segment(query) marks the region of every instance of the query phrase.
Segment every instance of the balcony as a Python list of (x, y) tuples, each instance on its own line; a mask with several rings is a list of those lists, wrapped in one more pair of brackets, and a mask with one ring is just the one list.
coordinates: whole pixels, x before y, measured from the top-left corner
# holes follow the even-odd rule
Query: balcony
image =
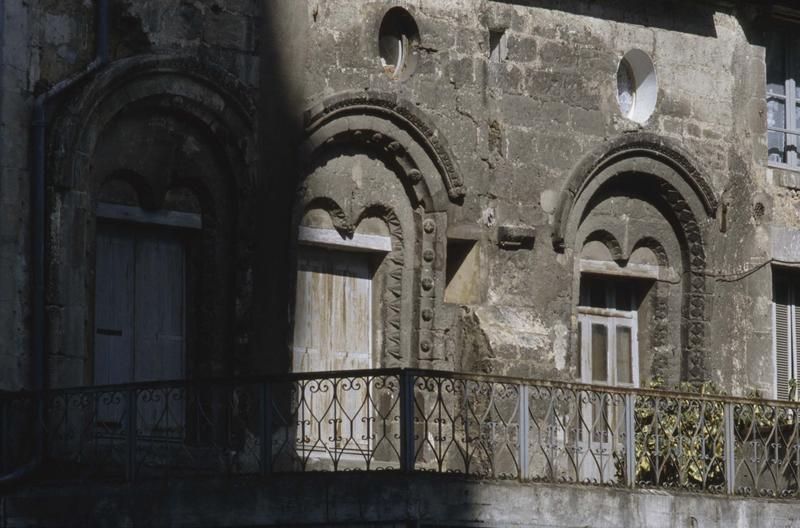
[(33, 456), (31, 421), (36, 404), (44, 403), (45, 462), (40, 481), (129, 482), (205, 476), (242, 477), (314, 472), (369, 472), (461, 475), (470, 479), (582, 484), (612, 488), (680, 490), (708, 494), (797, 499), (800, 467), (800, 403), (757, 400), (651, 390), (634, 390), (490, 376), (405, 369), (310, 373), (236, 380), (182, 381), (51, 390), (41, 393), (1, 393), (0, 400), (1, 451), (3, 468), (9, 470)]

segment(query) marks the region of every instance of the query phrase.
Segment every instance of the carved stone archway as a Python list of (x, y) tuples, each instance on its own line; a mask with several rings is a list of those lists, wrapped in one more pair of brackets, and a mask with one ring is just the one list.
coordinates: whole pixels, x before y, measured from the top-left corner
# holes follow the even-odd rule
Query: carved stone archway
[[(300, 150), (301, 177), (293, 224), (295, 231), (302, 216), (311, 207), (321, 207), (329, 212), (336, 228), (343, 236), (350, 236), (364, 217), (378, 217), (387, 224), (392, 240), (392, 250), (387, 256), (386, 287), (383, 297), (383, 365), (411, 365), (436, 359), (435, 312), (442, 300), (444, 285), (444, 254), (446, 242), (447, 209), (464, 197), (464, 185), (454, 159), (441, 133), (418, 109), (394, 95), (374, 92), (347, 92), (326, 99), (306, 113), (306, 139)], [(380, 162), (402, 182), (403, 198), (413, 212), (413, 221), (404, 220), (391, 201), (373, 197), (348, 216), (336, 201), (318, 195), (306, 196), (306, 179), (324, 160), (343, 152), (362, 154)]]
[[(209, 304), (218, 303), (220, 314), (203, 314), (208, 321), (218, 320), (221, 326), (207, 330), (215, 335), (212, 344), (202, 345), (230, 355), (232, 343), (247, 343), (250, 325), (242, 322), (249, 316), (250, 290), (246, 282), (252, 273), (252, 198), (256, 180), (256, 111), (249, 90), (223, 69), (195, 58), (167, 56), (139, 56), (117, 61), (67, 95), (73, 97), (57, 110), (49, 136), (47, 182), (50, 201), (47, 255), (50, 280), (47, 303), (55, 355), (63, 352), (58, 347), (69, 347), (70, 354), (91, 362), (94, 280), (95, 209), (99, 191), (109, 180), (124, 179), (139, 192), (139, 205), (146, 209), (159, 209), (172, 188), (190, 188), (200, 199), (204, 226), (211, 226), (207, 237), (198, 243), (213, 261), (209, 266), (214, 277), (202, 277)], [(104, 146), (112, 132), (125, 138), (123, 127), (140, 134), (156, 121), (170, 122), (176, 148), (168, 163), (161, 166), (146, 159), (139, 160), (137, 170), (129, 170), (124, 160), (135, 160), (135, 148), (115, 150)], [(228, 373), (228, 368), (207, 364), (194, 373), (202, 376)], [(90, 378), (91, 367), (84, 367), (84, 377)], [(234, 306), (244, 307), (234, 316)]]
[(338, 144), (355, 144), (370, 149), (382, 150), (395, 159), (402, 171), (402, 175), (411, 183), (428, 212), (444, 211), (449, 204), (445, 196), (452, 201), (462, 200), (465, 192), (464, 184), (454, 158), (443, 135), (427, 117), (413, 105), (392, 94), (366, 91), (362, 92), (345, 92), (326, 99), (320, 104), (306, 112), (305, 118), (307, 139), (301, 150), (301, 166), (313, 161), (313, 154), (325, 145)]
[(663, 138), (649, 134), (630, 134), (617, 139), (588, 155), (572, 173), (561, 193), (561, 201), (555, 213), (553, 243), (557, 252), (573, 251), (577, 242), (576, 234), (593, 199), (616, 181), (625, 178), (646, 179), (650, 188), (647, 200), (654, 202), (667, 214), (680, 243), (684, 274), (682, 321), (683, 340), (682, 377), (691, 380), (706, 379), (705, 363), (707, 331), (706, 306), (707, 291), (706, 274), (706, 251), (704, 236), (708, 223), (714, 218), (718, 201), (710, 186), (689, 156)]

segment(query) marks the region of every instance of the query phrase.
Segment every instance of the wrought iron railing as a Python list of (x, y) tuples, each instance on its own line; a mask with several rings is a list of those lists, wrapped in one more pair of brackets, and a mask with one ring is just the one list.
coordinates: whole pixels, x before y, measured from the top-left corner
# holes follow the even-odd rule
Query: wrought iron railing
[(458, 473), (472, 477), (529, 481), (566, 482), (640, 488), (673, 488), (709, 493), (785, 497), (797, 497), (800, 468), (800, 404), (652, 390), (627, 389), (422, 370), (386, 369), (380, 370), (295, 374), (257, 379), (165, 382), (0, 394), (0, 463), (6, 470), (30, 456), (31, 420), (38, 397), (43, 399), (46, 420), (40, 426), (46, 438), (45, 478), (103, 478), (132, 480), (175, 476), (272, 474), (284, 472), (382, 470)]

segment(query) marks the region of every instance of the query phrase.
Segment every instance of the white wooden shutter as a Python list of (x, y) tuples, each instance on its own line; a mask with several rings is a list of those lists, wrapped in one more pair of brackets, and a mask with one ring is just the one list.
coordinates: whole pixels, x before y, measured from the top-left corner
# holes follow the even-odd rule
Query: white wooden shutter
[(328, 350), (330, 337), (326, 329), (330, 322), (330, 305), (328, 301), (331, 287), (329, 275), (326, 271), (325, 263), (304, 248), (298, 255), (298, 268), (296, 280), (296, 287), (293, 348), (293, 371), (298, 372), (307, 372), (331, 370), (331, 359), (323, 352)]
[(788, 399), (789, 381), (791, 374), (791, 360), (793, 339), (791, 333), (793, 308), (790, 303), (790, 298), (788, 286), (784, 281), (776, 282), (775, 289), (774, 316), (774, 339), (776, 374), (776, 398), (781, 399)]
[[(800, 309), (798, 309), (798, 302), (800, 302), (800, 284), (792, 280), (790, 288), (790, 296), (789, 311), (791, 344), (788, 357), (789, 374), (787, 383), (787, 394), (791, 394), (792, 390), (788, 385), (791, 380), (797, 382), (800, 377), (800, 336), (798, 330), (800, 327)], [(797, 387), (793, 396), (797, 400)]]
[(97, 232), (96, 245), (96, 279), (94, 365), (94, 383), (98, 385), (126, 383), (132, 381), (133, 368), (134, 324), (133, 299), (134, 293), (134, 240), (122, 229), (99, 225)]
[(141, 234), (137, 237), (135, 283), (135, 333), (136, 337), (135, 354), (135, 380), (140, 381), (149, 381), (179, 379), (184, 375), (184, 284), (185, 280), (184, 265), (184, 248), (179, 239), (160, 233), (156, 234)]
[[(294, 353), (293, 366), (296, 371), (310, 371), (356, 369), (365, 369), (371, 366), (371, 277), (368, 255), (301, 247), (298, 257), (294, 326)], [(302, 357), (311, 351), (316, 351), (320, 356), (318, 361), (310, 363)]]
[[(184, 248), (180, 240), (169, 233), (145, 233), (138, 233), (135, 254), (135, 338), (134, 369), (136, 381), (151, 381), (181, 379), (184, 375), (184, 308), (185, 264)], [(145, 432), (162, 435), (166, 432), (179, 434), (184, 424), (184, 396), (174, 391), (157, 398), (139, 400), (140, 427)]]
[[(350, 253), (318, 248), (301, 246), (298, 255), (294, 326), (293, 367), (296, 372), (332, 370), (368, 369), (371, 365), (371, 286), (372, 278), (368, 254)], [(348, 383), (342, 383), (336, 393), (308, 388), (303, 395), (305, 405), (300, 408), (300, 420), (309, 422), (309, 427), (298, 433), (298, 441), (313, 450), (339, 449), (356, 451), (368, 447), (366, 422), (369, 417), (365, 411), (366, 387), (362, 384), (355, 388)]]

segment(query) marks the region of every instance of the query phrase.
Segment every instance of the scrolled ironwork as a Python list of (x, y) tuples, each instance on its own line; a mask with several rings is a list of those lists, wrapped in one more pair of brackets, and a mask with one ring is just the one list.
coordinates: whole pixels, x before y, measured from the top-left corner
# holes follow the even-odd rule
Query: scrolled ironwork
[[(417, 471), (459, 474), (467, 477), (686, 490), (705, 493), (797, 498), (800, 493), (800, 404), (648, 389), (628, 389), (513, 378), (406, 369), (384, 369), (340, 372), (302, 373), (249, 379), (160, 382), (0, 394), (3, 431), (18, 430), (21, 434), (3, 434), (0, 461), (5, 469), (30, 456), (30, 447), (19, 441), (32, 426), (42, 427), (46, 441), (49, 478), (140, 479), (207, 474), (243, 475), (317, 471)], [(38, 398), (44, 398), (44, 423), (29, 424)]]

